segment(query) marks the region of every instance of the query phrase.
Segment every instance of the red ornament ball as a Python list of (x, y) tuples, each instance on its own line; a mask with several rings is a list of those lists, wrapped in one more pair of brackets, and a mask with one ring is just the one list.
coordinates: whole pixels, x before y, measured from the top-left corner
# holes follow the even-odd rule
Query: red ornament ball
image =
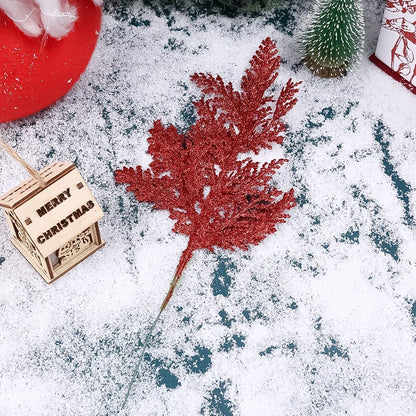
[(93, 2), (82, 0), (75, 0), (71, 3), (76, 6), (78, 17), (71, 32), (60, 40), (49, 37), (45, 40), (28, 36), (22, 33), (8, 17), (0, 11), (0, 123), (17, 119), (34, 113), (52, 104), (69, 91), (85, 70), (93, 52), (98, 38), (101, 24), (101, 8), (95, 6)]

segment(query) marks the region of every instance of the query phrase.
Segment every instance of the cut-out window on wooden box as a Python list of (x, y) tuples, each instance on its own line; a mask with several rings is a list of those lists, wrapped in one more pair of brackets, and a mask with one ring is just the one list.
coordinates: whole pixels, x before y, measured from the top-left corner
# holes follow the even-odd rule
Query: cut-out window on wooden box
[(61, 162), (55, 162), (39, 172), (46, 185), (43, 189), (34, 178), (27, 180), (9, 192), (0, 199), (0, 204), (4, 209), (12, 235), (11, 241), (22, 254), (42, 276), (49, 283), (61, 276), (96, 251), (105, 244), (101, 238), (97, 220), (103, 217), (103, 212), (74, 164)]

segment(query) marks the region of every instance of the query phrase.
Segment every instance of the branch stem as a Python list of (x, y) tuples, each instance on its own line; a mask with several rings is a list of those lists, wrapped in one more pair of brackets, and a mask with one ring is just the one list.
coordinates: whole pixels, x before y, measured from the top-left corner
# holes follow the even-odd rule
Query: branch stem
[(192, 256), (194, 250), (195, 250), (193, 242), (190, 239), (185, 250), (182, 252), (181, 257), (176, 270), (174, 277), (171, 282), (169, 290), (162, 304), (160, 310), (160, 314), (164, 310), (170, 300), (177, 285), (180, 279), (185, 268)]
[(140, 355), (129, 384), (128, 389), (126, 394), (122, 405), (122, 409), (124, 409), (130, 395), (131, 390), (139, 371), (140, 365), (143, 359), (152, 334), (156, 325), (160, 318), (161, 313), (160, 311), (153, 323), (147, 335)]
[(121, 409), (123, 410), (126, 405), (131, 392), (132, 387), (139, 373), (140, 366), (150, 341), (151, 337), (163, 311), (166, 307), (169, 302), (180, 279), (185, 268), (192, 256), (193, 252), (195, 249), (194, 245), (189, 239), (186, 249), (182, 252), (181, 257), (176, 270), (174, 277), (171, 282), (169, 290), (161, 305), (160, 310), (156, 318), (153, 322), (151, 327), (147, 334), (143, 345), (142, 350), (135, 368), (133, 374), (129, 383), (128, 389), (123, 402)]

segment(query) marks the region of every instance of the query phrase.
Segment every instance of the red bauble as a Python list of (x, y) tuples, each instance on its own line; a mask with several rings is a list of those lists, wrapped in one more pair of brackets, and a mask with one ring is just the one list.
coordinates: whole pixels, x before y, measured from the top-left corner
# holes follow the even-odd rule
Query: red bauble
[(85, 70), (93, 52), (96, 44), (101, 24), (101, 8), (95, 6), (92, 2), (84, 0), (74, 0), (70, 2), (77, 7), (78, 18), (74, 25), (73, 30), (66, 36), (59, 40), (49, 37), (42, 43), (42, 38), (34, 38), (26, 36), (15, 25), (13, 21), (0, 12), (0, 123), (17, 119), (34, 113), (52, 104), (68, 92)]

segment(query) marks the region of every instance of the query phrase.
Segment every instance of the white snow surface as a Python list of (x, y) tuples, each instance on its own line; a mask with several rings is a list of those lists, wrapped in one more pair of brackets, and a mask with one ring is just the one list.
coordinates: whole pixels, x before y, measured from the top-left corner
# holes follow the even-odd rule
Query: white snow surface
[[(371, 0), (366, 4), (366, 43), (362, 62), (344, 79), (319, 79), (302, 66), (295, 36), (270, 22), (268, 13), (252, 18), (215, 15), (192, 18), (176, 10), (169, 18), (136, 1), (125, 7), (130, 15), (122, 20), (108, 5), (104, 14), (101, 34), (89, 67), (71, 91), (56, 104), (36, 115), (0, 126), (0, 132), (17, 151), (38, 169), (58, 160), (75, 162), (106, 214), (99, 224), (106, 246), (51, 285), (47, 285), (12, 245), (4, 216), (0, 219), (0, 416), (124, 415), (328, 416), (411, 416), (416, 412), (416, 122), (416, 97), (366, 59), (375, 49), (383, 8), (381, 1)], [(165, 295), (187, 238), (173, 233), (168, 213), (137, 202), (123, 187), (114, 183), (114, 170), (126, 166), (148, 165), (147, 132), (157, 118), (185, 129), (188, 125), (182, 114), (199, 93), (188, 77), (195, 72), (211, 72), (237, 85), (252, 55), (267, 35), (276, 41), (283, 59), (276, 91), (290, 78), (302, 82), (296, 107), (287, 115), (288, 133), (283, 147), (260, 153), (263, 160), (284, 155), (290, 160), (276, 175), (276, 184), (282, 189), (294, 188), (299, 205), (290, 212), (291, 218), (260, 244), (247, 251), (195, 251), (179, 287), (156, 328), (126, 409), (119, 411), (145, 336)], [(27, 178), (25, 171), (4, 153), (0, 153), (0, 195)], [(292, 12), (299, 27), (309, 9), (298, 7)], [(133, 17), (145, 25), (130, 24)]]

